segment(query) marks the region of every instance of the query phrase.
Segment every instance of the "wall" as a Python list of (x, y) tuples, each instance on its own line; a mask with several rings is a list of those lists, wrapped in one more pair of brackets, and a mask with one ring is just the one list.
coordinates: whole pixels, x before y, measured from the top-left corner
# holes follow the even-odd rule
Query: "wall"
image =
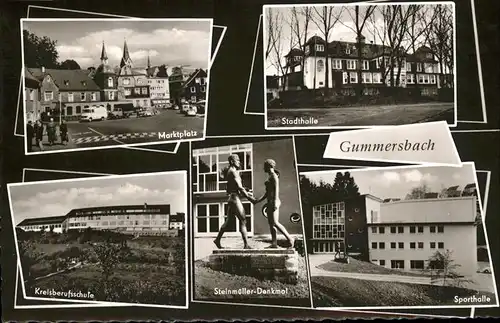
[[(41, 84), (40, 91), (41, 91), (40, 96), (41, 105), (45, 107), (45, 106), (49, 106), (52, 108), (54, 107), (54, 103), (58, 101), (59, 90), (50, 75), (47, 75), (43, 80)], [(45, 94), (43, 94), (47, 91), (52, 91), (53, 93), (53, 99), (50, 101), (45, 101)]]
[[(477, 269), (477, 255), (476, 228), (471, 224), (458, 225), (444, 225), (444, 233), (429, 233), (429, 226), (424, 226), (424, 233), (409, 233), (409, 225), (404, 225), (404, 233), (390, 233), (390, 226), (385, 226), (385, 234), (373, 233), (370, 227), (368, 231), (370, 252), (370, 260), (376, 259), (377, 260), (384, 259), (386, 262), (386, 267), (390, 268), (391, 264), (391, 260), (405, 260), (405, 270), (410, 270), (410, 260), (427, 260), (435, 251), (445, 252), (447, 249), (452, 251), (452, 258), (456, 264), (461, 266), (456, 270), (467, 275), (473, 274)], [(371, 242), (385, 242), (385, 249), (371, 249)], [(404, 242), (404, 249), (391, 249), (390, 242)], [(444, 249), (437, 249), (437, 242), (444, 242)], [(417, 242), (416, 249), (410, 249), (410, 242)], [(418, 242), (424, 242), (424, 249), (418, 249)], [(430, 242), (436, 242), (436, 249), (430, 249)]]
[[(280, 199), (282, 203), (280, 210), (280, 221), (286, 228), (290, 234), (303, 234), (301, 222), (295, 224), (291, 222), (289, 218), (292, 213), (297, 213), (301, 214), (295, 162), (293, 139), (283, 139), (277, 140), (253, 143), (253, 161), (252, 166), (254, 171), (253, 176), (254, 196), (259, 197), (265, 193), (265, 186), (264, 184), (268, 177), (263, 168), (264, 161), (269, 158), (274, 159), (277, 164), (276, 168), (280, 171)], [(270, 234), (269, 227), (266, 219), (262, 214), (261, 210), (263, 203), (254, 206), (254, 235), (265, 234)]]
[(345, 201), (345, 234), (348, 253), (358, 253), (362, 255), (363, 259), (367, 258), (368, 248), (368, 239), (365, 213), (369, 212), (366, 207), (365, 200), (368, 199), (364, 196), (359, 196)]
[[(101, 100), (101, 94), (99, 90), (93, 91), (89, 91), (85, 90), (87, 91), (61, 91), (61, 102), (66, 103), (66, 102), (71, 103), (76, 103), (81, 102), (85, 103), (98, 102)], [(69, 94), (72, 93), (73, 95), (73, 101), (69, 102)], [(81, 93), (85, 93), (85, 100), (81, 100)], [(95, 94), (96, 98), (95, 100), (92, 100), (92, 94)], [(55, 96), (55, 101), (57, 102), (59, 98)]]
[[(443, 199), (428, 199), (401, 201), (381, 204), (381, 213), (380, 222), (399, 222), (403, 221), (407, 223), (412, 222), (471, 222), (475, 220), (476, 212), (476, 198), (473, 196), (464, 197)], [(404, 220), (402, 217), (404, 214)]]
[(39, 90), (26, 87), (25, 90), (25, 99), (26, 97), (25, 106), (26, 116), (25, 120), (26, 122), (30, 121), (34, 122), (39, 119), (40, 119), (40, 115), (43, 110), (41, 109), (40, 104)]

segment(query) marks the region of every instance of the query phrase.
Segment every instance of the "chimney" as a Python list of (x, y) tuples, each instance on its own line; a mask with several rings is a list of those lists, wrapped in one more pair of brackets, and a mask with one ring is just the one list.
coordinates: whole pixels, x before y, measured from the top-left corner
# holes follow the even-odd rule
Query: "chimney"
[(45, 68), (43, 65), (41, 68), (42, 73), (45, 73)]
[(364, 44), (366, 39), (363, 35), (358, 35), (360, 36), (356, 37), (356, 42), (358, 42), (362, 44)]

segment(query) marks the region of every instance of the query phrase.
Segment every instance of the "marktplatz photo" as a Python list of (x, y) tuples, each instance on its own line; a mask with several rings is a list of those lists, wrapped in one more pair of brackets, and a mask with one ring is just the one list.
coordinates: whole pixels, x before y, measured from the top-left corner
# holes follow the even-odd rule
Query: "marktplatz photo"
[(151, 144), (178, 141), (201, 140), (205, 137), (206, 116), (209, 88), (209, 64), (211, 53), (212, 29), (212, 19), (22, 19), (23, 71), (23, 94), (26, 154), (75, 150), (84, 150), (129, 145)]

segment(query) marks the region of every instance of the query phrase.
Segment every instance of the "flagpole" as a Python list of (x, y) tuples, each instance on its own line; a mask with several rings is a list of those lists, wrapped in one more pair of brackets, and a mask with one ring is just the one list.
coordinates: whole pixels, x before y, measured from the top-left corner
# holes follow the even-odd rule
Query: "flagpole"
[(63, 124), (62, 123), (62, 108), (61, 97), (61, 93), (59, 93), (59, 108), (60, 112), (59, 110), (60, 116), (59, 125)]

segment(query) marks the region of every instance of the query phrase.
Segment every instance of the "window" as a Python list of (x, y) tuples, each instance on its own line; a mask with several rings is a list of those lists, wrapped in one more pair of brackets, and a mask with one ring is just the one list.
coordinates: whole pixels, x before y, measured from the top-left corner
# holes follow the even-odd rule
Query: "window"
[(200, 89), (201, 92), (205, 92), (206, 91), (206, 87), (205, 86), (201, 86)]
[(362, 67), (363, 70), (369, 70), (369, 61), (365, 60), (363, 60), (362, 63), (363, 64)]
[(384, 234), (385, 232), (385, 228), (383, 227), (379, 227), (379, 232), (380, 234)]
[(71, 92), (69, 92), (68, 95), (68, 102), (73, 102), (74, 100), (74, 94)]
[(370, 73), (362, 73), (362, 83), (367, 84), (372, 83), (372, 74)]
[(416, 243), (414, 242), (410, 242), (410, 249), (415, 249), (416, 247)]
[(372, 78), (373, 83), (381, 83), (381, 74), (379, 73), (373, 73)]
[(379, 69), (380, 67), (380, 63), (378, 59), (376, 59), (372, 61), (376, 62), (375, 63), (376, 69)]
[(351, 54), (351, 47), (350, 46), (346, 46), (346, 54), (349, 54), (347, 55)]
[(385, 249), (385, 242), (379, 242), (379, 249)]
[(352, 70), (356, 69), (356, 61), (354, 60), (348, 60), (346, 61), (347, 67), (347, 69), (351, 69)]
[(391, 260), (391, 268), (394, 269), (404, 269), (404, 260)]
[(404, 227), (400, 226), (398, 228), (398, 233), (404, 233)]
[(414, 226), (410, 226), (410, 233), (416, 233), (416, 227)]
[(430, 233), (435, 233), (436, 231), (436, 226), (430, 226)]
[(424, 231), (424, 227), (422, 226), (418, 226), (418, 233), (423, 233)]
[(72, 114), (72, 111), (73, 107), (71, 106), (69, 106), (66, 108), (67, 112), (65, 113), (69, 116), (73, 115)]
[(109, 97), (108, 95), (109, 99), (110, 100), (114, 100), (114, 94), (116, 93), (112, 92), (109, 92)]
[(347, 72), (343, 72), (343, 84), (348, 84), (349, 82), (348, 83), (349, 79), (349, 76)]
[(399, 250), (400, 249), (404, 249), (404, 242), (399, 242), (398, 245)]
[(124, 80), (123, 78), (123, 85), (130, 85), (130, 79), (129, 78), (125, 78)]
[(350, 75), (349, 82), (352, 83), (358, 83), (358, 73), (356, 72), (351, 72), (349, 73)]
[(407, 74), (406, 77), (406, 82), (409, 84), (414, 84), (415, 80), (414, 78), (414, 74)]
[(140, 94), (140, 88), (136, 87), (135, 89), (134, 87), (134, 93), (136, 94)]
[(397, 227), (391, 227), (390, 230), (391, 233), (394, 234), (395, 234), (397, 229), (395, 228)]
[(422, 242), (418, 242), (418, 249), (423, 249), (424, 247), (424, 243)]
[(316, 44), (315, 47), (315, 51), (320, 52), (324, 51), (324, 45), (320, 44)]
[(342, 69), (342, 61), (339, 59), (333, 59), (332, 63), (333, 69)]
[(417, 66), (417, 72), (422, 72), (422, 63), (418, 63), (416, 64)]
[(430, 249), (435, 249), (436, 247), (436, 243), (434, 242), (430, 242)]
[(201, 78), (200, 83), (202, 85), (206, 84), (206, 79), (205, 78)]
[(97, 93), (95, 92), (94, 91), (91, 95), (91, 100), (93, 101), (97, 101)]
[(411, 72), (411, 63), (407, 62), (406, 65), (406, 70), (407, 72)]
[(379, 265), (381, 266), (385, 266), (385, 260), (379, 260)]
[(191, 96), (190, 100), (193, 102), (196, 102), (197, 101), (197, 97), (195, 96)]
[(142, 89), (142, 93), (143, 95), (147, 95), (148, 91), (148, 88), (147, 87), (143, 87)]
[(108, 77), (107, 82), (108, 80), (108, 87), (113, 87), (113, 78), (112, 77)]
[(196, 88), (194, 86), (190, 88), (191, 93), (195, 93), (196, 92)]
[(424, 269), (424, 261), (422, 260), (410, 260), (410, 268), (413, 269)]
[(49, 101), (53, 100), (53, 92), (51, 91), (45, 91), (44, 93), (44, 97), (45, 101)]
[(322, 72), (324, 69), (324, 64), (323, 59), (322, 61), (321, 59), (317, 61), (317, 68), (316, 66), (317, 72)]
[(372, 242), (371, 246), (373, 250), (374, 249), (377, 249), (377, 242)]
[(444, 242), (438, 242), (438, 249), (444, 249)]
[(82, 92), (81, 94), (80, 92), (80, 99), (81, 101), (85, 101), (86, 99), (86, 93)]
[(434, 75), (430, 75), (430, 83), (432, 84), (436, 84), (436, 75), (432, 74)]
[(391, 249), (396, 249), (396, 242), (391, 242)]
[(376, 233), (375, 234), (377, 233), (377, 228), (376, 227), (372, 227), (371, 229), (372, 233)]
[(439, 233), (443, 233), (444, 231), (444, 226), (442, 225), (438, 225), (437, 228), (437, 232)]

